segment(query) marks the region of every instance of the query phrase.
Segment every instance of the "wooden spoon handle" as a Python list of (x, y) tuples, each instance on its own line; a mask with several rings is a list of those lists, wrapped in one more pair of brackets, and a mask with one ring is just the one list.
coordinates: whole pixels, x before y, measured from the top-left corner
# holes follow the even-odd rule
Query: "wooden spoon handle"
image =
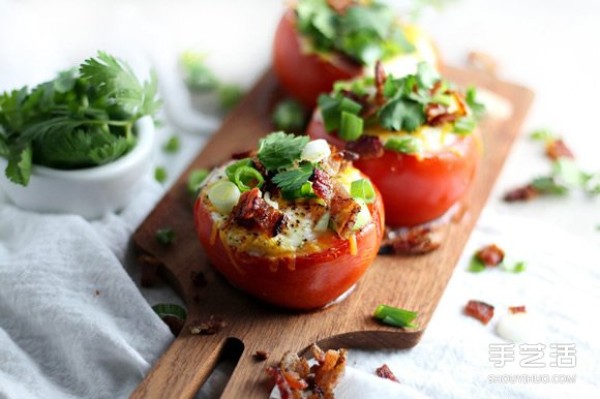
[(184, 329), (181, 334), (172, 344), (131, 396), (132, 399), (153, 398), (161, 399), (174, 398), (193, 398), (200, 387), (212, 372), (217, 363), (220, 354), (226, 342), (219, 334), (212, 336), (201, 336), (193, 335)]

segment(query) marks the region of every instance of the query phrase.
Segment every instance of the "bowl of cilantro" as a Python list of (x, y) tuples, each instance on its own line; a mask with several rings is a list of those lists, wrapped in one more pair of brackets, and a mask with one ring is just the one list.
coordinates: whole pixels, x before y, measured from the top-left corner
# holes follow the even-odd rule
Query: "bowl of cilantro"
[(143, 178), (151, 168), (155, 131), (152, 117), (161, 105), (156, 97), (157, 85), (154, 75), (148, 81), (140, 82), (127, 64), (108, 54), (99, 51), (97, 57), (85, 60), (77, 69), (62, 72), (53, 80), (42, 83), (30, 90), (26, 87), (0, 94), (0, 171), (0, 187), (11, 202), (23, 209), (48, 213), (68, 213), (77, 214), (87, 219), (96, 219), (109, 212), (121, 210), (138, 192)]

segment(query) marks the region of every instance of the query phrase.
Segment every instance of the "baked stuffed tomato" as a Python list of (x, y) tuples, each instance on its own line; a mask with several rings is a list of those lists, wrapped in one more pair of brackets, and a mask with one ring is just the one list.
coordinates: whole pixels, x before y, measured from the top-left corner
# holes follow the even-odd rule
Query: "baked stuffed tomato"
[(379, 192), (362, 173), (353, 167), (346, 152), (338, 151), (324, 140), (309, 141), (309, 137), (295, 136), (279, 132), (261, 139), (258, 151), (248, 153), (246, 157), (231, 161), (211, 172), (200, 189), (194, 211), (197, 234), (213, 267), (235, 286), (268, 303), (291, 309), (312, 309), (321, 307), (333, 301), (351, 288), (364, 273), (377, 255), (383, 234), (384, 218), (383, 206)]
[(393, 227), (409, 227), (431, 221), (443, 215), (463, 196), (473, 179), (480, 154), (479, 135), (476, 128), (476, 116), (483, 111), (483, 106), (475, 101), (475, 88), (469, 88), (464, 96), (426, 64), (419, 64), (417, 73), (400, 78), (387, 76), (378, 62), (374, 78), (364, 78), (348, 82), (338, 82), (333, 93), (319, 97), (319, 103), (307, 130), (309, 135), (315, 139), (323, 138), (339, 147), (356, 153), (361, 157), (353, 164), (369, 177), (381, 192), (386, 212), (386, 223)]
[(388, 70), (399, 76), (415, 72), (417, 64), (421, 61), (426, 61), (434, 64), (439, 62), (437, 51), (430, 39), (417, 27), (401, 23), (388, 6), (375, 1), (366, 1), (344, 0), (339, 1), (317, 0), (297, 0), (284, 15), (279, 24), (275, 34), (273, 50), (273, 62), (274, 70), (281, 84), (290, 94), (303, 102), (306, 106), (313, 107), (320, 93), (330, 92), (335, 81), (353, 78), (370, 73), (376, 60), (382, 59)]

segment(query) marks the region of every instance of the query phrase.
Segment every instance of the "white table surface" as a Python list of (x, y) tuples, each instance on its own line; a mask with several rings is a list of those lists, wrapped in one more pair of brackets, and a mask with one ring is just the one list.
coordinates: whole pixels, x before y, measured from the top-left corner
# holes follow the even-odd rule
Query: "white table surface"
[[(185, 146), (178, 155), (167, 158), (157, 149), (158, 163), (168, 166), (170, 183), (202, 146), (205, 139), (198, 130), (184, 131), (199, 122), (185, 97), (180, 96), (180, 83), (173, 74), (177, 55), (188, 48), (208, 53), (208, 62), (223, 80), (249, 87), (269, 63), (272, 33), (284, 7), (281, 0), (242, 1), (174, 0), (83, 1), (0, 0), (0, 91), (50, 78), (55, 72), (93, 54), (96, 49), (105, 49), (129, 61), (136, 70), (144, 71), (151, 62), (164, 76), (168, 108), (175, 117), (160, 133), (163, 140), (173, 133), (179, 134)], [(451, 4), (444, 12), (426, 11), (420, 23), (434, 38), (448, 64), (463, 66), (468, 51), (479, 50), (491, 54), (500, 64), (500, 77), (527, 86), (535, 91), (536, 99), (523, 132), (539, 127), (549, 127), (563, 135), (583, 167), (600, 171), (600, 130), (597, 126), (600, 60), (598, 41), (600, 37), (600, 2), (592, 0), (560, 1), (513, 0), (462, 0)], [(539, 221), (558, 230), (568, 238), (576, 253), (578, 243), (587, 248), (599, 246), (600, 202), (578, 195), (560, 199), (545, 198), (530, 204), (504, 204), (500, 198), (507, 189), (526, 182), (533, 176), (549, 172), (549, 165), (537, 143), (532, 143), (524, 134), (517, 142), (489, 200), (486, 210), (502, 218), (517, 217), (525, 225)], [(153, 300), (169, 294), (143, 293)], [(383, 358), (378, 354), (372, 359), (373, 365)], [(442, 328), (435, 317), (431, 327)], [(390, 2), (401, 7), (406, 1)], [(591, 263), (599, 264), (599, 259), (589, 259)]]

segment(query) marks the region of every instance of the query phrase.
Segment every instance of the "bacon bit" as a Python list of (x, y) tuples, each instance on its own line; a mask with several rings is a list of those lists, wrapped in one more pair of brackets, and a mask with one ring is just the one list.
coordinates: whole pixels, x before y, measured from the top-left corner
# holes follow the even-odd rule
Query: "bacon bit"
[(261, 362), (266, 360), (267, 358), (268, 360), (268, 352), (261, 350), (257, 350), (253, 355), (253, 357), (256, 361)]
[(385, 105), (384, 87), (386, 80), (386, 74), (382, 64), (380, 60), (378, 60), (375, 65), (375, 86), (376, 90), (375, 99), (375, 104), (381, 107), (384, 103)]
[(448, 112), (445, 106), (441, 104), (437, 103), (428, 103), (425, 109), (426, 120), (428, 124), (432, 124), (434, 119)]
[(207, 320), (195, 323), (190, 327), (190, 333), (194, 335), (213, 335), (223, 329), (227, 324), (223, 319), (215, 317), (212, 314)]
[(485, 325), (493, 318), (494, 312), (494, 308), (493, 306), (483, 302), (474, 300), (470, 300), (466, 306), (464, 310), (465, 314), (472, 317), (477, 319)]
[(381, 378), (388, 379), (392, 381), (400, 383), (396, 376), (392, 372), (387, 364), (383, 364), (383, 365), (376, 369), (376, 375)]
[(313, 182), (312, 187), (315, 194), (316, 195), (327, 203), (329, 203), (333, 195), (333, 191), (332, 182), (330, 176), (324, 171), (318, 168), (315, 168), (314, 172), (310, 179)]
[(573, 153), (562, 139), (557, 139), (553, 140), (549, 140), (546, 144), (546, 154), (548, 158), (554, 161), (560, 158), (564, 158), (575, 159), (575, 157)]
[(337, 147), (331, 145), (329, 146), (331, 154), (328, 158), (323, 160), (321, 166), (324, 171), (330, 175), (337, 175), (339, 171), (345, 168), (349, 165), (349, 161), (353, 161), (359, 158), (354, 159), (353, 157), (357, 155), (345, 150), (341, 151), (338, 150)]
[(384, 148), (382, 143), (380, 139), (376, 136), (366, 135), (362, 135), (358, 140), (354, 141), (350, 141), (346, 143), (346, 150), (353, 152), (359, 155), (360, 159), (365, 159), (378, 158), (384, 155)]
[(476, 257), (486, 266), (496, 266), (500, 264), (503, 260), (505, 255), (503, 250), (496, 245), (492, 244), (482, 248), (476, 253)]
[(339, 237), (343, 238), (347, 238), (353, 233), (352, 229), (356, 221), (357, 216), (361, 210), (361, 206), (351, 198), (344, 188), (338, 184), (333, 186), (334, 193), (330, 205), (330, 213), (334, 228)]
[(490, 74), (491, 75), (496, 75), (498, 64), (496, 60), (491, 55), (481, 52), (475, 51), (471, 51), (468, 55), (467, 61), (470, 66), (476, 69), (481, 70)]
[(143, 254), (137, 257), (137, 261), (141, 268), (141, 281), (140, 279), (141, 286), (146, 288), (153, 286), (157, 282), (158, 278), (158, 269), (162, 264), (158, 259), (153, 256), (147, 254)]
[(450, 123), (453, 122), (458, 119), (459, 115), (458, 113), (450, 113), (446, 112), (444, 113), (432, 118), (432, 119), (427, 121), (427, 123), (431, 126), (438, 126), (446, 123)]
[(534, 199), (540, 195), (539, 191), (535, 189), (532, 185), (529, 184), (509, 191), (504, 195), (503, 200), (506, 202), (513, 202), (528, 201)]
[(232, 220), (242, 226), (250, 228), (257, 227), (264, 231), (267, 235), (276, 236), (284, 224), (284, 214), (270, 205), (260, 197), (260, 190), (256, 187), (243, 193), (235, 207), (233, 209), (231, 214)]
[(269, 367), (265, 370), (269, 376), (274, 379), (275, 384), (279, 390), (282, 399), (323, 398), (333, 398), (333, 390), (345, 370), (346, 358), (346, 349), (323, 351), (314, 344), (311, 351), (317, 363), (310, 368), (307, 359), (291, 352), (287, 352), (283, 357), (279, 365)]
[(207, 284), (207, 280), (205, 274), (201, 271), (191, 271), (191, 278), (193, 286), (197, 288), (201, 288), (206, 286)]
[(509, 307), (509, 311), (513, 314), (522, 313), (526, 313), (526, 308), (523, 304), (523, 306), (515, 306)]
[(406, 229), (394, 230), (388, 230), (382, 244), (383, 248), (390, 247), (395, 254), (408, 255), (420, 255), (428, 253), (436, 249), (441, 245), (442, 237), (440, 231), (429, 226), (416, 226)]

